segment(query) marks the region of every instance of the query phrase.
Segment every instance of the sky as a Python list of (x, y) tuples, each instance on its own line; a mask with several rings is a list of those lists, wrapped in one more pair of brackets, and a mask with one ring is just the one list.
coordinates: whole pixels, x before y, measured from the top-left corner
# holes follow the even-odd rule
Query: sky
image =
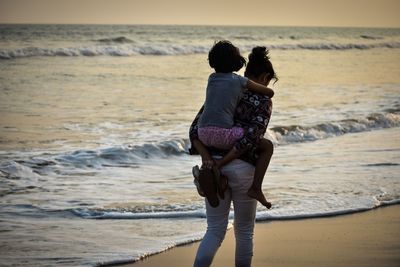
[(164, 24), (215, 25), (251, 25), (274, 26), (317, 26), (362, 27), (395, 27), (400, 28), (400, 0), (196, 0), (63, 0), (0, 0), (0, 23), (34, 23), (83, 24)]

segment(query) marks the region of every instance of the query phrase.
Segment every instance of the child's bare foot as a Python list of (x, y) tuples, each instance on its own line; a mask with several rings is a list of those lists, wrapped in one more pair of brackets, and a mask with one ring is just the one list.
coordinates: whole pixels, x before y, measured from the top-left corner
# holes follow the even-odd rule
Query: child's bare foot
[(253, 187), (252, 187), (248, 190), (247, 194), (248, 196), (257, 200), (264, 206), (268, 209), (270, 209), (272, 205), (270, 202), (268, 202), (263, 193), (261, 189), (256, 189)]

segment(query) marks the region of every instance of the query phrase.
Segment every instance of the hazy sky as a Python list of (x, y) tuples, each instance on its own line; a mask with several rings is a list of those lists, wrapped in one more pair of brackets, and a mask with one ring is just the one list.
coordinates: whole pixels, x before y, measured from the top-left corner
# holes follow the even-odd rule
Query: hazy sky
[(258, 25), (323, 26), (392, 27), (400, 27), (400, 0), (239, 0), (126, 0), (0, 0), (0, 23), (72, 23), (119, 24), (174, 24), (225, 25)]

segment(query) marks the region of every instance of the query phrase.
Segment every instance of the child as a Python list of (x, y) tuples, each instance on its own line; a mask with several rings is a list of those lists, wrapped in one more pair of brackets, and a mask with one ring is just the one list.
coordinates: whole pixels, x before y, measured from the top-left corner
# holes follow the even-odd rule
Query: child
[[(210, 66), (215, 69), (215, 73), (213, 73), (209, 76), (203, 113), (199, 119), (198, 130), (198, 138), (204, 145), (220, 149), (231, 150), (222, 160), (216, 160), (216, 167), (220, 168), (238, 156), (238, 151), (234, 148), (234, 144), (245, 135), (245, 129), (238, 127), (233, 127), (234, 123), (233, 117), (237, 105), (242, 95), (243, 91), (247, 89), (253, 92), (265, 95), (271, 98), (274, 94), (273, 90), (261, 84), (256, 83), (242, 76), (232, 73), (241, 69), (245, 64), (245, 60), (240, 54), (238, 48), (234, 46), (228, 41), (220, 41), (215, 44), (210, 51), (208, 57)], [(271, 203), (267, 201), (261, 189), (262, 182), (266, 169), (256, 163), (255, 177), (253, 183), (247, 194), (251, 197), (256, 199), (269, 209), (271, 207)], [(257, 148), (262, 152), (265, 148), (265, 140), (262, 138)], [(203, 187), (210, 185), (205, 182)], [(204, 182), (200, 180), (200, 185)], [(204, 188), (203, 191), (208, 191)]]

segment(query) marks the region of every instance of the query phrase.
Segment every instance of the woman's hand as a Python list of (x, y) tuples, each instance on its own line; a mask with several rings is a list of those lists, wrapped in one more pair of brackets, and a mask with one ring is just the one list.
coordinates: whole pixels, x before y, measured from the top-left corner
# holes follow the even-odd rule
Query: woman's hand
[(207, 149), (202, 143), (200, 140), (196, 139), (195, 138), (192, 142), (193, 146), (194, 146), (201, 156), (202, 160), (202, 164), (201, 168), (204, 169), (210, 169), (213, 167), (214, 163), (214, 161)]

